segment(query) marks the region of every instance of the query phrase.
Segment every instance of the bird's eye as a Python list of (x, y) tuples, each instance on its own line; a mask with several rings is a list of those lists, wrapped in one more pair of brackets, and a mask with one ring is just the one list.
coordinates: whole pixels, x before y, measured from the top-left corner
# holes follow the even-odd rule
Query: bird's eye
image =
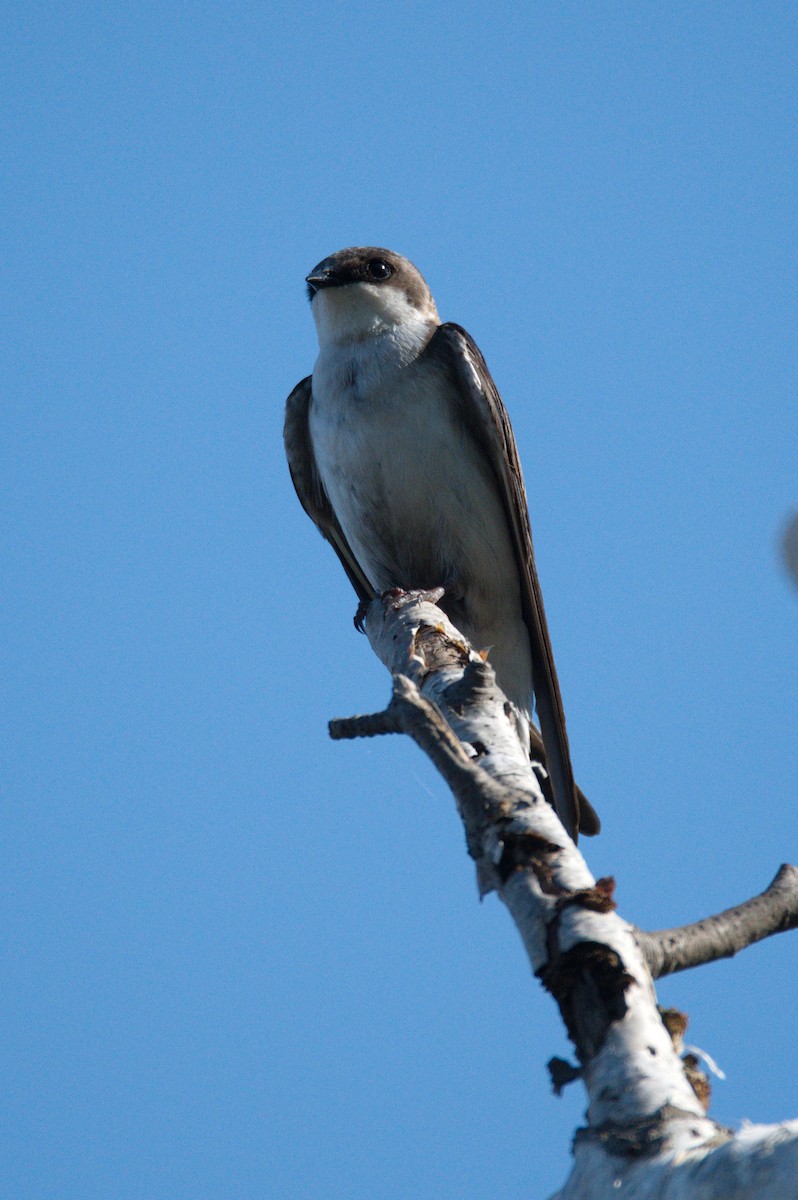
[(379, 259), (372, 259), (367, 264), (367, 270), (370, 278), (376, 281), (385, 280), (393, 274), (393, 270), (391, 266), (383, 260)]

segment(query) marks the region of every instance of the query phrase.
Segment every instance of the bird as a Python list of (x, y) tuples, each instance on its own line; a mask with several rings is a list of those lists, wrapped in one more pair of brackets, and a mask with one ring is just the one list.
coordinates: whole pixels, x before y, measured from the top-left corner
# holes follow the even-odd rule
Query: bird
[[(420, 272), (405, 256), (372, 246), (345, 248), (320, 261), (305, 278), (320, 348), (312, 373), (294, 388), (286, 403), (284, 442), (291, 477), (301, 505), (336, 552), (362, 606), (388, 591), (445, 588), (439, 606), (476, 649), (486, 650), (498, 684), (516, 710), (530, 739), (531, 758), (543, 764), (543, 789), (571, 838), (600, 831), (598, 816), (574, 781), (563, 705), (535, 562), (525, 486), (511, 422), (480, 350), (462, 326), (441, 322), (430, 289)], [(541, 732), (532, 720), (536, 708)]]

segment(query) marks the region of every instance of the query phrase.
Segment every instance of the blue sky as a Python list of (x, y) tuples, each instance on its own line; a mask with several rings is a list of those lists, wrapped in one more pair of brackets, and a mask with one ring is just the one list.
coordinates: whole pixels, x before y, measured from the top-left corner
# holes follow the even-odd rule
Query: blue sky
[[(299, 509), (283, 462), (283, 399), (313, 364), (316, 342), (302, 278), (320, 258), (349, 243), (383, 244), (411, 256), (428, 278), (443, 317), (466, 325), (483, 350), (515, 423), (578, 778), (605, 820), (602, 838), (583, 846), (595, 874), (615, 874), (622, 914), (648, 928), (696, 919), (762, 890), (781, 861), (798, 859), (797, 593), (777, 561), (779, 531), (798, 500), (796, 280), (798, 17), (792, 4), (306, 4), (297, 10), (233, 3), (20, 5), (7, 13), (3, 37), (4, 267), (8, 337), (3, 354), (5, 630), (3, 1035), (7, 1072), (0, 1193), (22, 1200), (168, 1200), (545, 1197), (564, 1179), (584, 1095), (550, 1096), (544, 1062), (569, 1050), (553, 1005), (530, 976), (518, 939), (495, 897), (480, 905), (450, 796), (415, 748), (399, 739), (330, 744), (326, 720), (383, 705), (389, 680), (351, 624), (356, 601), (336, 561)], [(662, 983), (661, 1000), (690, 1012), (690, 1037), (723, 1065), (711, 1112), (726, 1123), (795, 1116), (795, 937), (782, 936), (727, 962)]]

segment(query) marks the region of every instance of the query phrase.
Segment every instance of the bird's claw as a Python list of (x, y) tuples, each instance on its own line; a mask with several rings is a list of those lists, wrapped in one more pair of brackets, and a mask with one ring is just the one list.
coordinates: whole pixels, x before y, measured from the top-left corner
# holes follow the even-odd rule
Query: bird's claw
[(354, 625), (357, 631), (362, 634), (365, 633), (365, 621), (372, 599), (364, 599), (359, 602), (354, 618)]

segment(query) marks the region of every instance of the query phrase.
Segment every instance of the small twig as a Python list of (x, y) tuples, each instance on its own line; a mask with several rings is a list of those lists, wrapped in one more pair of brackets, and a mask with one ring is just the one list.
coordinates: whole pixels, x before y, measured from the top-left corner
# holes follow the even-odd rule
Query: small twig
[(332, 740), (346, 740), (405, 732), (402, 723), (397, 718), (396, 712), (388, 709), (375, 713), (358, 715), (353, 717), (333, 719), (328, 723), (329, 734)]
[(748, 946), (773, 934), (798, 928), (798, 869), (786, 864), (781, 866), (773, 881), (763, 893), (719, 914), (682, 927), (652, 932), (636, 931), (636, 937), (653, 977), (657, 978), (733, 955)]
[(405, 733), (427, 754), (454, 794), (465, 822), (470, 845), (474, 845), (486, 819), (497, 820), (512, 813), (513, 793), (499, 785), (471, 759), (436, 705), (423, 696), (413, 682), (403, 675), (393, 677), (393, 696), (386, 710), (372, 714), (331, 720), (329, 724), (330, 737), (337, 740), (393, 733)]
[(393, 694), (388, 707), (381, 712), (355, 717), (334, 719), (329, 722), (329, 734), (335, 740), (374, 736), (385, 733), (403, 733), (412, 737), (433, 759), (434, 764), (439, 770), (472, 767), (468, 755), (435, 705), (422, 696), (417, 687), (403, 675), (393, 677)]

